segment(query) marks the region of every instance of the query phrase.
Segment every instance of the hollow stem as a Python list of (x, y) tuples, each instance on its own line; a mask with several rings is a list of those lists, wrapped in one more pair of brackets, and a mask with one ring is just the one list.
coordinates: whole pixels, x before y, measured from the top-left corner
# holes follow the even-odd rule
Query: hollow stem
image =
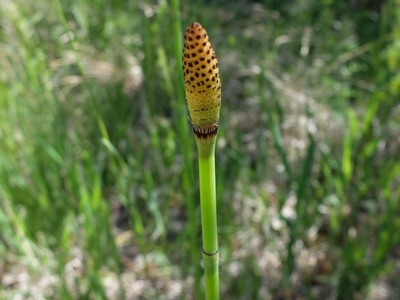
[(215, 152), (216, 134), (212, 134), (205, 137), (200, 137), (196, 135), (196, 141), (198, 150), (200, 194), (202, 232), (203, 248), (203, 258), (205, 273), (205, 280), (206, 300), (219, 300), (219, 269), (218, 271), (219, 260), (217, 226), (216, 203), (215, 163)]

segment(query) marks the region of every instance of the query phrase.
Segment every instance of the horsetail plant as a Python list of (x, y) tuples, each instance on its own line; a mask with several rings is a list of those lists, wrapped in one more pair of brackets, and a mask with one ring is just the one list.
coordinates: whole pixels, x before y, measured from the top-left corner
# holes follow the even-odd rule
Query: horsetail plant
[(219, 299), (219, 254), (217, 232), (216, 199), (215, 170), (215, 147), (217, 135), (221, 100), (221, 85), (217, 59), (214, 51), (209, 41), (207, 33), (203, 27), (198, 22), (194, 22), (186, 29), (183, 56), (183, 68), (186, 98), (191, 122), (193, 126), (198, 152), (200, 197), (203, 251), (203, 258), (205, 274), (205, 284), (206, 300), (213, 300)]

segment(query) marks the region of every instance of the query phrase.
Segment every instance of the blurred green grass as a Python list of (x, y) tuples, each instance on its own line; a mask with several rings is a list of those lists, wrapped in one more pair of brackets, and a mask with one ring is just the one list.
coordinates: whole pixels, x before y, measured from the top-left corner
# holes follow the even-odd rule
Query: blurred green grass
[(355, 1), (272, 1), (267, 4), (256, 1), (198, 1), (194, 4), (163, 1), (50, 1), (2, 0), (0, 7), (0, 299), (202, 299), (200, 238), (196, 154), (184, 103), (180, 59), (182, 30), (193, 21), (199, 21), (207, 30), (218, 57), (223, 87), (223, 102), (216, 161), (219, 234), (221, 251), (221, 288), (223, 299), (395, 299), (399, 296), (400, 187), (400, 123), (399, 80), (400, 2), (396, 0), (371, 2)]

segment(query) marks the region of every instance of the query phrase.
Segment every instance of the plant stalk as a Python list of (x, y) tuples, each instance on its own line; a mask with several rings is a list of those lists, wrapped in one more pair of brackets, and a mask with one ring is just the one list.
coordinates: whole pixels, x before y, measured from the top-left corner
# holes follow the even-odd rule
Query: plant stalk
[(203, 250), (203, 260), (205, 272), (205, 280), (206, 300), (219, 300), (219, 272), (218, 268), (219, 262), (217, 225), (216, 202), (215, 164), (215, 154), (216, 134), (211, 134), (204, 137), (196, 135), (195, 134), (198, 151), (200, 195)]

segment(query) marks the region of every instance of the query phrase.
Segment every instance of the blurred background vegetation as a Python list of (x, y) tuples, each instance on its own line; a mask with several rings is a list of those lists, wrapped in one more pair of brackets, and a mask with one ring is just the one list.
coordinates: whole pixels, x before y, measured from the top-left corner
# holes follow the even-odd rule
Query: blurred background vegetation
[(169, 1), (1, 0), (0, 9), (0, 299), (202, 299), (201, 240), (195, 143), (186, 112), (180, 61), (183, 31), (192, 21), (198, 21), (206, 28), (218, 57), (223, 88), (223, 97), (216, 163), (222, 299), (400, 299), (400, 0), (248, 1)]

